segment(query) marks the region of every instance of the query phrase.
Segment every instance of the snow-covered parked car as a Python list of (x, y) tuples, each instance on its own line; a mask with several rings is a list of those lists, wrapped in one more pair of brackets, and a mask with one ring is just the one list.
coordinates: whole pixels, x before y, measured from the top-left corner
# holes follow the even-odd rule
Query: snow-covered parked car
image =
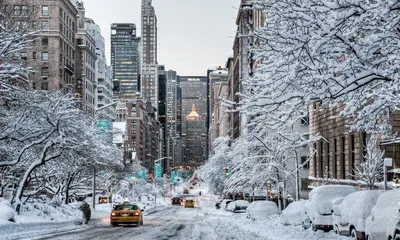
[(333, 221), (332, 217), (333, 209), (333, 205), (332, 201), (338, 198), (344, 197), (356, 191), (355, 187), (343, 185), (324, 185), (313, 189), (309, 194), (309, 199), (304, 208), (302, 212), (302, 224), (303, 228), (307, 228), (311, 226), (314, 231), (321, 229), (325, 231), (332, 230), (333, 228)]
[(396, 226), (399, 220), (399, 208), (398, 203), (400, 200), (400, 189), (396, 189), (392, 190), (389, 190), (382, 193), (379, 196), (374, 207), (373, 207), (371, 211), (371, 215), (366, 219), (365, 232), (367, 239), (372, 240), (381, 240), (396, 239), (400, 239), (400, 236), (396, 236), (396, 238), (393, 236), (395, 232)]
[(254, 220), (259, 219), (263, 219), (271, 215), (279, 214), (279, 211), (277, 206), (275, 202), (269, 201), (254, 201), (246, 208), (247, 218)]
[(307, 202), (306, 200), (299, 200), (301, 201), (296, 201), (289, 204), (286, 209), (283, 210), (281, 215), (280, 216), (280, 220), (283, 225), (301, 225), (302, 221), (301, 212), (303, 211), (304, 207)]
[(234, 202), (233, 201), (232, 199), (223, 199), (220, 205), (220, 207), (224, 210), (226, 210), (227, 207), (230, 202)]
[(10, 202), (9, 201), (2, 198), (0, 198), (0, 220), (8, 221), (13, 222), (15, 222), (15, 212), (12, 207)]
[(367, 217), (371, 214), (371, 210), (374, 206), (378, 198), (382, 191), (374, 190), (366, 190), (364, 191), (358, 191), (350, 194), (346, 196), (340, 204), (334, 207), (334, 215), (333, 220), (334, 228), (335, 232), (341, 234), (339, 235), (351, 236), (351, 238), (356, 240), (358, 239), (365, 240), (365, 224)]
[(246, 212), (247, 207), (251, 204), (247, 201), (243, 200), (235, 200), (237, 201), (230, 202), (227, 207), (226, 209), (227, 211), (238, 212)]

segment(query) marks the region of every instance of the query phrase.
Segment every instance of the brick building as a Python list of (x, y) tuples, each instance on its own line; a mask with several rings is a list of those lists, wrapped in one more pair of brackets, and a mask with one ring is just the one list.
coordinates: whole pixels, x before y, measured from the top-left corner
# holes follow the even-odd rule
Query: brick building
[(163, 134), (161, 124), (156, 120), (155, 110), (152, 106), (150, 101), (137, 96), (137, 98), (127, 102), (126, 107), (127, 111), (126, 122), (126, 130), (128, 151), (132, 153), (130, 160), (137, 160), (153, 174), (154, 169), (154, 160), (155, 160), (161, 157), (162, 149), (162, 138)]

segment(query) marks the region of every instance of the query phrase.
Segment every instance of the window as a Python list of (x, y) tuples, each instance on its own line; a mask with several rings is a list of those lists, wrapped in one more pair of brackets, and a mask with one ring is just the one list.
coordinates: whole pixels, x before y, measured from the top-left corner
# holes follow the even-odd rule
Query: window
[(49, 73), (48, 71), (48, 67), (42, 67), (41, 70), (41, 76), (43, 76), (47, 77)]
[(48, 52), (42, 52), (41, 55), (41, 60), (45, 62), (49, 61), (48, 60)]
[(28, 9), (26, 5), (22, 5), (21, 8), (21, 13), (23, 16), (27, 16), (28, 14)]
[(49, 21), (47, 20), (43, 20), (42, 23), (42, 29), (47, 30), (49, 29)]
[(44, 82), (40, 85), (42, 85), (41, 88), (43, 90), (48, 90), (48, 83), (46, 82)]
[(35, 91), (36, 87), (36, 83), (32, 83), (32, 89), (34, 89)]
[(37, 26), (36, 21), (33, 21), (32, 24), (32, 29), (35, 30), (36, 30)]
[(308, 190), (308, 178), (302, 178), (301, 181), (301, 190), (304, 191)]
[(48, 38), (47, 37), (43, 37), (42, 40), (42, 46), (48, 46)]
[(13, 8), (13, 14), (16, 15), (20, 15), (21, 13), (21, 6), (17, 5), (16, 4)]
[(309, 162), (306, 161), (308, 160), (307, 156), (301, 156), (301, 163), (303, 166), (303, 168), (308, 169), (309, 167)]
[(44, 16), (48, 16), (49, 14), (49, 7), (45, 5), (46, 6), (42, 6), (42, 15)]
[(36, 12), (36, 5), (33, 5), (32, 8), (32, 10), (35, 14)]
[(32, 58), (35, 59), (36, 59), (36, 52), (33, 52), (32, 54)]

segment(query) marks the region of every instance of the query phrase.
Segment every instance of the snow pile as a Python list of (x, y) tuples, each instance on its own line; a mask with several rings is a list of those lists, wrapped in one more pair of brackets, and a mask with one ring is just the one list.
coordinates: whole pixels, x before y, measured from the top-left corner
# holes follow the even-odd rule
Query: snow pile
[(283, 210), (281, 215), (280, 218), (282, 224), (285, 225), (300, 225), (302, 222), (301, 212), (302, 212), (307, 202), (306, 200), (299, 200), (301, 201), (296, 201), (289, 204), (287, 208)]
[(16, 220), (19, 223), (35, 221), (36, 222), (53, 222), (51, 221), (60, 222), (71, 221), (77, 224), (82, 224), (83, 220), (82, 210), (79, 210), (80, 203), (65, 205), (55, 201), (53, 201), (49, 203), (41, 203), (37, 202), (33, 203), (28, 203), (24, 204), (21, 208), (21, 215), (17, 216)]
[(6, 223), (9, 222), (14, 222), (15, 220), (15, 213), (9, 201), (2, 198), (0, 198), (0, 224)]
[(263, 219), (271, 215), (275, 214), (279, 214), (279, 211), (277, 206), (275, 202), (267, 201), (255, 201), (251, 203), (247, 209), (247, 217), (252, 219), (254, 220), (259, 219)]
[[(365, 231), (365, 221), (367, 217), (371, 214), (371, 211), (375, 204), (378, 198), (382, 191), (370, 190), (364, 191), (358, 191), (353, 193), (346, 196), (342, 202), (335, 210), (335, 215), (340, 217), (334, 217), (334, 225), (337, 225), (340, 229), (340, 226), (354, 226), (357, 231)], [(345, 230), (350, 230), (348, 229), (342, 229)]]

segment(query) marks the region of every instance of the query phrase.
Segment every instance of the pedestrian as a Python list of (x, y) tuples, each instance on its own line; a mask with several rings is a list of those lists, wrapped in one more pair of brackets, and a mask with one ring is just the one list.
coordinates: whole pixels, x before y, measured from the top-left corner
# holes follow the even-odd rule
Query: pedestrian
[(201, 191), (199, 191), (199, 196), (201, 196)]

